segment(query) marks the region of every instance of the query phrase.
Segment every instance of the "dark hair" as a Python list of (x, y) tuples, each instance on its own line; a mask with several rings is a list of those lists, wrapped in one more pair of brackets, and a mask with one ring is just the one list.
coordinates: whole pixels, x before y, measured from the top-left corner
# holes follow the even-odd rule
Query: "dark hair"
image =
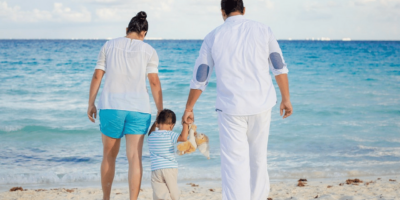
[(244, 10), (244, 7), (243, 0), (222, 0), (221, 3), (221, 9), (225, 11), (226, 15), (228, 15), (233, 12), (238, 11), (240, 11), (242, 14)]
[(146, 12), (142, 11), (139, 11), (136, 16), (132, 18), (128, 26), (127, 33), (128, 34), (131, 32), (141, 33), (143, 31), (148, 31), (148, 25), (147, 16)]
[(175, 113), (171, 110), (167, 109), (163, 109), (160, 113), (156, 120), (158, 124), (175, 124), (176, 122), (176, 117)]

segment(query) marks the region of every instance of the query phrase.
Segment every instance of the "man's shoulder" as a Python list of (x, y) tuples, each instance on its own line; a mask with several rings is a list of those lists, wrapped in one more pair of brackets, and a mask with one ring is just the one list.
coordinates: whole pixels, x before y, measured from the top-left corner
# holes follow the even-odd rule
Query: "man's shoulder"
[(245, 19), (247, 20), (245, 22), (249, 25), (256, 26), (263, 29), (267, 30), (271, 28), (267, 25), (261, 22), (249, 19)]
[(221, 24), (221, 25), (215, 28), (205, 36), (204, 40), (203, 40), (207, 46), (211, 48), (213, 45), (216, 34), (223, 28), (224, 24)]
[(217, 32), (218, 32), (223, 28), (224, 24), (222, 24), (218, 26), (208, 33), (204, 39), (205, 40), (214, 38)]

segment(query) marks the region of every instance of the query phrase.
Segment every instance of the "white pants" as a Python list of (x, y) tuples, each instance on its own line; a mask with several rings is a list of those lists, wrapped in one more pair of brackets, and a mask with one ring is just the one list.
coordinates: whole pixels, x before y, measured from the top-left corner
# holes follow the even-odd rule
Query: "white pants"
[(267, 148), (270, 124), (271, 116), (271, 110), (260, 114), (247, 116), (238, 116), (228, 115), (218, 111), (218, 117), (220, 137), (221, 155), (221, 163), (222, 191), (224, 200), (266, 200), (269, 194), (270, 188), (269, 178), (267, 168)]

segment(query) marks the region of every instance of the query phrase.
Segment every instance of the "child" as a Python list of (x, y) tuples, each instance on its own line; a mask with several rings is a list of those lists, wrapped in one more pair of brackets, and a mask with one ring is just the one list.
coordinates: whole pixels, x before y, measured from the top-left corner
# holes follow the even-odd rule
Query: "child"
[[(156, 200), (168, 200), (166, 199), (178, 200), (180, 196), (180, 192), (177, 184), (178, 164), (175, 158), (175, 154), (174, 145), (178, 142), (183, 142), (187, 141), (189, 125), (183, 123), (183, 128), (181, 134), (176, 133), (172, 131), (176, 122), (176, 117), (174, 112), (165, 108), (160, 113), (149, 132), (148, 143), (150, 153), (152, 174), (151, 177), (151, 183), (153, 190), (153, 199)], [(157, 125), (158, 131), (154, 131)]]

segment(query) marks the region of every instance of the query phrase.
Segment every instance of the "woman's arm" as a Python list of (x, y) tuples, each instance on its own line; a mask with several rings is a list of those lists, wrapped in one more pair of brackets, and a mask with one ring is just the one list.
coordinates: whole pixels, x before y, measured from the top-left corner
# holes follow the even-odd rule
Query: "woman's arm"
[(180, 142), (186, 142), (187, 140), (189, 129), (189, 124), (185, 123), (181, 124), (183, 125), (182, 131), (177, 141)]
[(104, 75), (105, 71), (98, 69), (96, 69), (93, 75), (91, 83), (89, 96), (88, 109), (87, 114), (89, 119), (94, 123), (96, 118), (97, 118), (97, 109), (95, 105), (95, 101), (98, 91), (100, 87), (101, 82)]
[(161, 84), (157, 73), (149, 73), (148, 76), (149, 81), (152, 93), (157, 109), (158, 110), (157, 115), (163, 110), (163, 100)]
[(149, 135), (153, 132), (155, 131), (156, 127), (156, 122), (154, 122), (149, 131), (148, 134)]

